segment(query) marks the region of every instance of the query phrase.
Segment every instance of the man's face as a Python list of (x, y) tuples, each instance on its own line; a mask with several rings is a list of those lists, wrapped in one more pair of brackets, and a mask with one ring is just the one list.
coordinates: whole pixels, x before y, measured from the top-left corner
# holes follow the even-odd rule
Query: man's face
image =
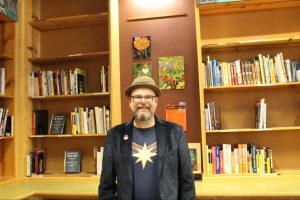
[(130, 108), (133, 113), (134, 114), (136, 119), (142, 121), (146, 121), (150, 119), (153, 117), (156, 110), (158, 101), (158, 97), (156, 97), (155, 93), (153, 90), (146, 88), (137, 88), (132, 91), (130, 100), (129, 105)]

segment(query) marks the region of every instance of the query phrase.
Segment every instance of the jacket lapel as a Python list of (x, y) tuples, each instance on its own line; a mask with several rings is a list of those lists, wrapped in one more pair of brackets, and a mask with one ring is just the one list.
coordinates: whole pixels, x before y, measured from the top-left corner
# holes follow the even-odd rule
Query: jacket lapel
[(156, 125), (155, 123), (156, 131), (157, 146), (158, 164), (158, 177), (162, 176), (161, 175), (161, 172), (163, 161), (164, 156), (168, 150), (168, 139), (167, 128), (164, 122), (160, 120), (160, 119), (156, 117)]
[(121, 146), (121, 150), (122, 164), (126, 170), (127, 174), (126, 174), (128, 177), (130, 182), (130, 186), (131, 188), (133, 183), (132, 176), (132, 145), (133, 129), (133, 125), (131, 122), (127, 122), (129, 123), (126, 123), (122, 133), (121, 134), (120, 142)]

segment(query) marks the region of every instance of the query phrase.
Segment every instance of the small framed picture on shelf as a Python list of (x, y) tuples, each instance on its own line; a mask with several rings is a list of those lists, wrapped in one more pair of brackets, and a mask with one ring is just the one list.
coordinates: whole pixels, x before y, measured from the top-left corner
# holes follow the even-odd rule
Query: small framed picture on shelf
[(201, 147), (200, 143), (188, 143), (189, 151), (190, 152), (191, 164), (193, 171), (202, 172), (201, 159)]

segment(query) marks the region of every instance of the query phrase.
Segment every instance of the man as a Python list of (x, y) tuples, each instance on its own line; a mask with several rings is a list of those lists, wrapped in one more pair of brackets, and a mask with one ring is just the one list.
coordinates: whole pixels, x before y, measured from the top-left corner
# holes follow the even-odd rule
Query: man
[(104, 150), (103, 165), (100, 183), (98, 190), (99, 194), (99, 199), (134, 199), (138, 200), (143, 199), (195, 199), (195, 189), (188, 147), (182, 127), (174, 123), (168, 122), (160, 119), (154, 115), (161, 94), (160, 90), (155, 84), (154, 80), (147, 76), (140, 76), (134, 80), (130, 86), (125, 91), (126, 96), (129, 97), (129, 106), (134, 115), (132, 121), (113, 127), (108, 133)]

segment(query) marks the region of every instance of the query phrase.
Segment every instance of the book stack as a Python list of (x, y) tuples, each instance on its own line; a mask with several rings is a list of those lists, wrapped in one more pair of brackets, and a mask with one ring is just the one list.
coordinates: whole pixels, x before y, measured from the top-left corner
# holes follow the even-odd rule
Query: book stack
[(12, 136), (13, 134), (13, 116), (8, 116), (9, 110), (5, 108), (0, 108), (0, 137), (5, 136)]
[(205, 112), (205, 120), (206, 130), (214, 130), (221, 129), (221, 123), (220, 118), (221, 120), (220, 113), (220, 109), (221, 108), (217, 109), (216, 108), (215, 102), (211, 101), (209, 102), (207, 102), (204, 110)]
[(98, 107), (96, 106), (92, 108), (84, 107), (86, 108), (80, 107), (76, 107), (71, 113), (72, 134), (76, 135), (77, 134), (105, 134), (110, 127), (110, 110), (108, 106)]
[(46, 150), (42, 148), (38, 148), (38, 146), (36, 149), (31, 151), (29, 155), (27, 155), (27, 176), (31, 176), (33, 174), (43, 174), (46, 170)]
[(208, 161), (207, 159), (208, 174), (270, 174), (274, 172), (273, 169), (272, 150), (267, 147), (258, 148), (253, 144), (238, 144), (232, 149), (233, 145), (229, 144), (223, 144), (221, 145), (211, 146), (210, 149), (207, 145), (207, 149)]

